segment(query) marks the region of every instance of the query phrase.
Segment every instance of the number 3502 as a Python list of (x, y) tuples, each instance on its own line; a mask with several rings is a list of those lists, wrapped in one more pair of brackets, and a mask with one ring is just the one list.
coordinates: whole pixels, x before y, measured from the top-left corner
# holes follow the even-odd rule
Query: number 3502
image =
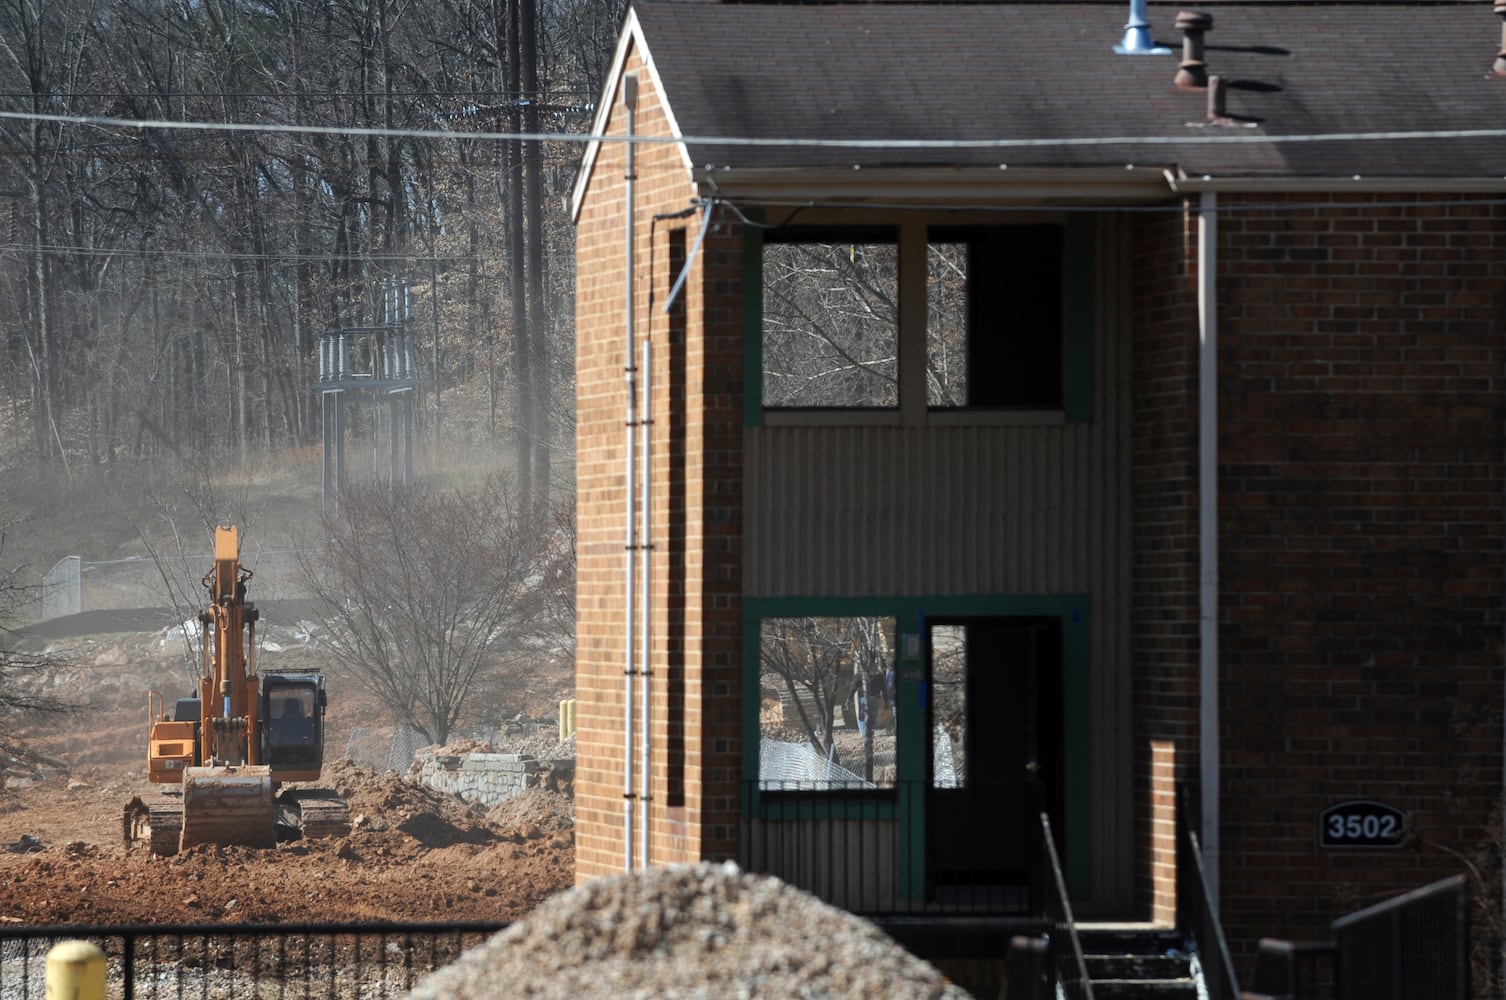
[(1321, 844), (1327, 847), (1395, 847), (1401, 844), (1405, 825), (1402, 811), (1384, 803), (1365, 800), (1358, 800), (1336, 805), (1323, 812), (1321, 819)]
[(1387, 815), (1382, 816), (1370, 815), (1363, 816), (1335, 814), (1328, 817), (1328, 836), (1333, 839), (1394, 839), (1399, 833), (1399, 824), (1395, 816)]

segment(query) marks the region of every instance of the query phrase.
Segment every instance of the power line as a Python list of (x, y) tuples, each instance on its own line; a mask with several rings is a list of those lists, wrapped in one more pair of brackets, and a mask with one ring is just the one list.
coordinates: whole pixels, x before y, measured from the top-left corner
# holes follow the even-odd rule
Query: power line
[(41, 96), (49, 100), (100, 99), (130, 98), (152, 100), (161, 99), (170, 100), (194, 98), (223, 99), (308, 99), (385, 98), (389, 97), (470, 100), (479, 98), (526, 99), (533, 95), (551, 98), (564, 96), (594, 98), (594, 92), (583, 90), (474, 90), (452, 91), (428, 90), (398, 91), (283, 91), (249, 92), (195, 91), (156, 91), (142, 92), (110, 91), (48, 92), (42, 95), (29, 92), (0, 92), (0, 99), (29, 100)]
[(1506, 128), (1390, 131), (1295, 134), (1180, 135), (973, 139), (881, 139), (731, 136), (633, 136), (592, 133), (493, 132), (383, 128), (351, 126), (275, 124), (118, 118), (98, 116), (0, 112), (0, 119), (137, 129), (307, 134), (426, 139), (585, 143), (589, 142), (722, 147), (926, 150), (1000, 150), (1029, 148), (1310, 144), (1314, 143), (1506, 138)]
[[(114, 247), (90, 247), (53, 244), (41, 246), (12, 242), (0, 244), (0, 254), (13, 253), (18, 255), (39, 253), (49, 256), (105, 257), (128, 256), (198, 260), (271, 261), (293, 263), (309, 261), (316, 262), (353, 261), (367, 263), (397, 263), (414, 264), (432, 262), (445, 265), (475, 262), (505, 264), (505, 255), (501, 253), (455, 254), (399, 253), (268, 252), (262, 253), (240, 251), (176, 250), (132, 246)], [(572, 254), (553, 253), (545, 255), (550, 261), (558, 262), (574, 259)]]
[[(43, 246), (13, 242), (0, 245), (0, 254), (94, 257), (116, 256), (229, 261), (274, 261), (284, 263), (354, 261), (368, 263), (419, 264), (429, 262), (446, 265), (473, 263), (504, 265), (505, 253), (432, 254), (419, 251), (411, 253), (256, 252), (204, 250), (174, 250), (135, 246), (91, 247), (51, 244)], [(991, 213), (1015, 215), (1024, 214), (1114, 213), (1125, 214), (1184, 214), (1188, 209), (1178, 200), (1160, 204), (1032, 204), (994, 203), (937, 205), (932, 203), (884, 202), (864, 200), (860, 206), (866, 211)], [(762, 229), (774, 229), (790, 224), (790, 220), (777, 224), (755, 223), (744, 214), (740, 205), (801, 210), (854, 208), (851, 202), (754, 199), (738, 203), (714, 196), (701, 205), (729, 209), (745, 224)], [(1245, 214), (1295, 212), (1334, 207), (1333, 201), (1301, 198), (1277, 202), (1221, 202), (1211, 212), (1227, 217)], [(1366, 208), (1428, 208), (1506, 206), (1506, 197), (1428, 197), (1364, 201)], [(573, 253), (550, 253), (545, 256), (554, 263), (573, 261)], [(0, 192), (0, 195), (16, 195), (20, 192)]]

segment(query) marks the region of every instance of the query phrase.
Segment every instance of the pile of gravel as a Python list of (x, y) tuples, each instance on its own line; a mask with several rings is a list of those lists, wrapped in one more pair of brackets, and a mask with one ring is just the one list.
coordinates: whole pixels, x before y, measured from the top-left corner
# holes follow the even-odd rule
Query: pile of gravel
[(421, 982), (408, 1000), (443, 1000), (523, 997), (596, 1000), (624, 998), (915, 998), (965, 1000), (969, 994), (947, 981), (934, 967), (908, 953), (874, 925), (770, 877), (742, 873), (735, 863), (654, 867), (634, 874), (598, 878), (552, 897), (530, 915)]

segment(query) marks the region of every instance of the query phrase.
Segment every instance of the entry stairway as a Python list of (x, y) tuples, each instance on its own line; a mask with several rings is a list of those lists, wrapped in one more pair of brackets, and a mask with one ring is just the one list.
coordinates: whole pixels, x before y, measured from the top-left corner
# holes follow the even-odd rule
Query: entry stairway
[(1195, 1000), (1208, 994), (1200, 988), (1198, 971), (1182, 937), (1175, 930), (1146, 927), (1100, 926), (1079, 925), (1078, 932), (1094, 1000)]

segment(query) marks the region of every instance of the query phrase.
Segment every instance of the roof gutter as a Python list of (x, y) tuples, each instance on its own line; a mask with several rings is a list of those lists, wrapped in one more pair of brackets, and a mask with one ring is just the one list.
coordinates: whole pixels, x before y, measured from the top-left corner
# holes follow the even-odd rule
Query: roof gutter
[(1130, 165), (1117, 167), (1051, 168), (995, 166), (979, 167), (912, 166), (890, 167), (833, 166), (813, 168), (741, 168), (706, 166), (694, 168), (693, 179), (702, 198), (730, 198), (741, 202), (800, 204), (811, 202), (860, 205), (870, 203), (957, 206), (989, 204), (997, 201), (1102, 204), (1106, 201), (1121, 203), (1158, 203), (1168, 199), (1168, 170), (1162, 165)]
[(1167, 169), (1165, 179), (1172, 192), (1178, 194), (1201, 194), (1205, 192), (1240, 193), (1300, 193), (1322, 192), (1345, 193), (1438, 193), (1485, 194), (1506, 192), (1506, 177), (1400, 177), (1355, 175), (1348, 177), (1322, 176), (1267, 177), (1202, 175), (1190, 176)]
[(691, 172), (700, 197), (769, 204), (968, 206), (998, 204), (1157, 204), (1174, 197), (1209, 193), (1405, 193), (1506, 194), (1506, 177), (1472, 177), (1304, 176), (1294, 177), (1189, 175), (1177, 168), (1154, 165), (1060, 168), (1000, 166), (989, 167), (908, 166), (894, 167), (829, 166), (816, 168), (699, 166)]

